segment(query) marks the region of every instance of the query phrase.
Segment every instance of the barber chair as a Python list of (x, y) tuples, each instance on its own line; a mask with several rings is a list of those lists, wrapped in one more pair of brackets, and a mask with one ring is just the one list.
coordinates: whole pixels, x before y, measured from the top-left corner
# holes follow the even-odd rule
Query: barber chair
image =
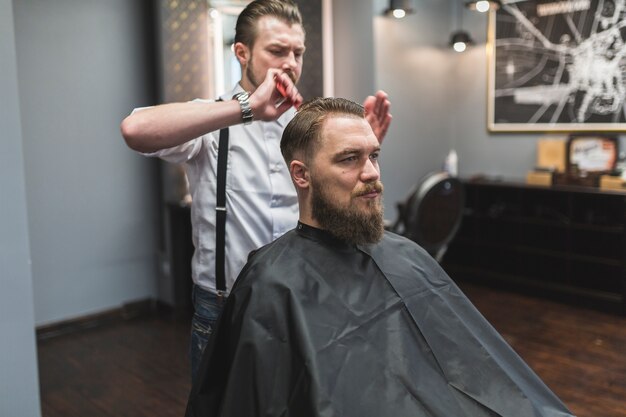
[(402, 235), (417, 243), (440, 263), (450, 242), (454, 237), (460, 226), (463, 217), (464, 201), (465, 196), (462, 182), (458, 178), (450, 176), (447, 172), (432, 172), (427, 175), (410, 191), (407, 199), (403, 202), (397, 204), (399, 215), (397, 220), (390, 229), (394, 232)]

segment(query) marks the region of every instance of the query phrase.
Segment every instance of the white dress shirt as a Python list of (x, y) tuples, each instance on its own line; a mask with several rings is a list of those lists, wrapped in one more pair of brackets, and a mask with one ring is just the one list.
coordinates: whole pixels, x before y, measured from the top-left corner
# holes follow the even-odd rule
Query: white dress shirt
[[(225, 275), (228, 291), (246, 262), (249, 252), (269, 243), (296, 226), (298, 218), (298, 208), (296, 192), (280, 150), (280, 142), (283, 130), (296, 113), (292, 107), (277, 120), (272, 122), (255, 121), (248, 125), (237, 125), (229, 127), (229, 147), (226, 186), (226, 202), (227, 218), (226, 222)], [(216, 217), (215, 210), (216, 202), (217, 160), (219, 140), (219, 131), (215, 131), (181, 145), (149, 154), (173, 163), (184, 163), (189, 183), (189, 189), (192, 199), (191, 209), (192, 237), (195, 250), (192, 261), (192, 274), (194, 283), (206, 290), (216, 293), (215, 273)], [(222, 100), (230, 100), (234, 94), (244, 90), (238, 85), (234, 90), (222, 96)]]

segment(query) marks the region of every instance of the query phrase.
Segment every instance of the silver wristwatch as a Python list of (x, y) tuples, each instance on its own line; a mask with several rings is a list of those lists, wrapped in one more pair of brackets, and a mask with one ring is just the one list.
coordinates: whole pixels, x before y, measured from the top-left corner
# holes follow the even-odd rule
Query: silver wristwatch
[(242, 120), (245, 125), (252, 123), (253, 117), (252, 110), (250, 106), (249, 97), (250, 96), (248, 92), (241, 92), (234, 95), (234, 96), (238, 101), (240, 105), (241, 109)]

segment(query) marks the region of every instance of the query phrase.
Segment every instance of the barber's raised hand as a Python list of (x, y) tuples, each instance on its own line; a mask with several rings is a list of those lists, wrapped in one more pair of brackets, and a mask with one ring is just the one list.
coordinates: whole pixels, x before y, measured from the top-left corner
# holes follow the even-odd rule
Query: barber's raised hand
[(269, 69), (263, 82), (261, 83), (250, 97), (250, 103), (255, 120), (259, 120), (268, 121), (275, 120), (279, 117), (292, 106), (298, 108), (303, 100), (292, 80), (287, 74), (278, 69)]
[(365, 118), (369, 123), (380, 144), (382, 143), (392, 119), (390, 112), (389, 114), (390, 106), (390, 102), (387, 95), (384, 91), (379, 90), (374, 96), (368, 96), (365, 100), (363, 104), (365, 114)]

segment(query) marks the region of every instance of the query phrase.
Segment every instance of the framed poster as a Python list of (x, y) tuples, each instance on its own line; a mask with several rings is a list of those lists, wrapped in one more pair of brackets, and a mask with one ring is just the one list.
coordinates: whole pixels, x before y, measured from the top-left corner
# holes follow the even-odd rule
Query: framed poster
[(571, 132), (626, 131), (626, 4), (625, 0), (504, 0), (498, 11), (490, 13), (488, 54), (489, 60), (488, 105), (488, 129), (494, 132), (551, 132), (560, 131)]

